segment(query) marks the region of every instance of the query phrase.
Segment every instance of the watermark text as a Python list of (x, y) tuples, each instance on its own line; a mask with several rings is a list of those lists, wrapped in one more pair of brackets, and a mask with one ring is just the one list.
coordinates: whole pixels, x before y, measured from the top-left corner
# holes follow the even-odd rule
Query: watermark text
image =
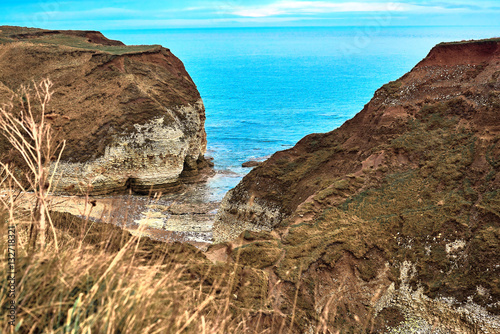
[(8, 310), (8, 321), (11, 326), (15, 326), (16, 322), (17, 305), (16, 304), (16, 264), (16, 229), (15, 225), (9, 225), (8, 228), (8, 268), (7, 273), (8, 291), (8, 295), (9, 301), (7, 306)]

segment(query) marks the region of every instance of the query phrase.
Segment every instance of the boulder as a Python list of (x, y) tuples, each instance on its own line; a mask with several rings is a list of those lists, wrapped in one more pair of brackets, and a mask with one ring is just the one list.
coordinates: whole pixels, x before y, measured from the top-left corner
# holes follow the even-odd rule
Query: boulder
[(253, 161), (248, 161), (242, 164), (242, 167), (247, 168), (251, 168), (259, 166), (261, 163), (262, 162), (255, 161), (251, 160)]

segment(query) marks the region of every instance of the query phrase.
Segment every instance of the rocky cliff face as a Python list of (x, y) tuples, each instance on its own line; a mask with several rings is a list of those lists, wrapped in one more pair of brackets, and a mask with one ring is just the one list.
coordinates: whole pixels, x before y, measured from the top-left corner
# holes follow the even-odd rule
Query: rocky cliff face
[(88, 31), (52, 31), (2, 26), (0, 30), (0, 84), (4, 98), (21, 85), (49, 77), (54, 84), (54, 93), (48, 114), (59, 140), (66, 139), (66, 145), (59, 170), (56, 192), (103, 194), (129, 189), (138, 193), (147, 193), (151, 191), (170, 191), (178, 189), (182, 183), (194, 181), (207, 164), (203, 156), (206, 150), (206, 143), (204, 106), (196, 87), (180, 60), (167, 49), (157, 45), (149, 46), (126, 46), (121, 42), (108, 39), (98, 32)]
[(268, 293), (274, 300), (273, 307), (286, 314), (294, 312), (300, 330), (314, 332), (322, 322), (341, 332), (380, 332), (417, 333), (417, 327), (428, 333), (492, 333), (500, 330), (500, 41), (495, 40), (440, 44), (407, 75), (380, 88), (361, 112), (338, 129), (326, 134), (312, 134), (301, 140), (294, 148), (274, 154), (270, 159), (252, 171), (224, 199), (214, 227), (214, 238), (219, 242), (232, 240), (241, 235), (228, 251), (235, 260), (267, 272), (271, 283), (280, 285)]

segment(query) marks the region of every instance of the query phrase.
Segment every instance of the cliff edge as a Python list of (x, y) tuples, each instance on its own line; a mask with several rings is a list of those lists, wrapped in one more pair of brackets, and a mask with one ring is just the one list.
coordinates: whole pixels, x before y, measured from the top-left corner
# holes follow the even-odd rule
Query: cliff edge
[(226, 250), (233, 259), (268, 272), (270, 282), (278, 282), (282, 288), (270, 290), (276, 308), (287, 314), (293, 311), (302, 332), (314, 330), (319, 318), (328, 319), (328, 326), (341, 332), (416, 333), (417, 327), (429, 333), (492, 333), (500, 330), (500, 39), (440, 44), (433, 48), (427, 57), (403, 77), (380, 88), (359, 114), (331, 133), (308, 135), (289, 150), (279, 152), (253, 170), (224, 198), (214, 226), (214, 236), (217, 242), (233, 242)]
[[(54, 83), (54, 93), (47, 113), (58, 140), (66, 139), (66, 148), (63, 153), (56, 184), (55, 192), (73, 194), (78, 193), (105, 194), (129, 189), (137, 193), (178, 190), (184, 182), (194, 182), (208, 165), (203, 156), (206, 151), (205, 117), (204, 106), (196, 86), (179, 59), (167, 49), (158, 45), (142, 46), (126, 46), (121, 42), (108, 39), (97, 31), (60, 31), (4, 26), (0, 26), (0, 97), (7, 98), (22, 85), (48, 78)], [(0, 143), (3, 153), (9, 149), (5, 143)]]

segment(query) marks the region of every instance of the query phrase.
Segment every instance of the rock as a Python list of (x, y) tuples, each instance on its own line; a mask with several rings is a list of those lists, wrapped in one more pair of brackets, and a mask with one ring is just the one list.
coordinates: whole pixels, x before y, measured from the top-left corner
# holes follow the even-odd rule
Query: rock
[(288, 314), (294, 310), (300, 332), (315, 332), (318, 316), (327, 322), (325, 326), (339, 332), (389, 332), (414, 332), (416, 327), (438, 333), (492, 333), (500, 330), (500, 195), (500, 39), (457, 43), (440, 44), (409, 73), (377, 90), (372, 100), (352, 119), (331, 133), (307, 135), (291, 149), (276, 153), (259, 168), (253, 169), (224, 199), (217, 215), (213, 233), (216, 242), (232, 241), (240, 246), (248, 231), (262, 231), (267, 237), (249, 241), (232, 252), (233, 261), (243, 254), (245, 265), (265, 270), (270, 276), (270, 282), (284, 282), (273, 290), (274, 307)]
[(255, 161), (251, 160), (253, 161), (249, 161), (242, 164), (242, 167), (249, 168), (256, 167), (260, 165), (261, 163), (262, 162)]
[(106, 194), (129, 189), (137, 193), (145, 194), (158, 191), (168, 192), (180, 189), (183, 183), (195, 182), (209, 170), (209, 165), (204, 158), (206, 150), (205, 117), (204, 106), (196, 86), (180, 61), (169, 50), (158, 45), (146, 46), (125, 46), (122, 42), (109, 40), (100, 33), (92, 31), (55, 31), (14, 27), (1, 27), (0, 62), (0, 83), (2, 96), (35, 79), (49, 77), (54, 84), (53, 95), (46, 118), (57, 131), (59, 141), (66, 140), (66, 145), (58, 171), (55, 193), (75, 193)]

